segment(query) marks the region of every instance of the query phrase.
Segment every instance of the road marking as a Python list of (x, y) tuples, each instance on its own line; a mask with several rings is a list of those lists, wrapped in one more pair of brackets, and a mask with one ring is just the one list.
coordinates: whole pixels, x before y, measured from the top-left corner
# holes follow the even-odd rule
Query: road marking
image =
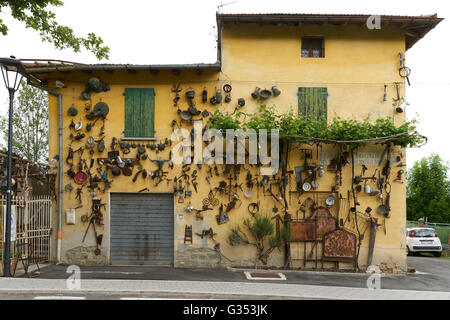
[(432, 273), (421, 272), (416, 270), (413, 274), (412, 272), (412, 276), (414, 274), (427, 275)]
[(87, 297), (73, 296), (37, 296), (32, 299), (37, 300), (85, 300), (86, 298)]
[(122, 274), (126, 275), (139, 274), (144, 274), (144, 272), (130, 272), (112, 271), (81, 271), (81, 274), (95, 274), (99, 273), (108, 274)]
[(151, 298), (133, 297), (121, 297), (120, 300), (195, 300), (197, 299), (193, 299), (175, 298)]
[(286, 280), (286, 279), (285, 275), (281, 273), (277, 273), (279, 277), (275, 278), (263, 277), (253, 277), (250, 272), (244, 272), (245, 275), (248, 280), (275, 280), (279, 281), (282, 280)]

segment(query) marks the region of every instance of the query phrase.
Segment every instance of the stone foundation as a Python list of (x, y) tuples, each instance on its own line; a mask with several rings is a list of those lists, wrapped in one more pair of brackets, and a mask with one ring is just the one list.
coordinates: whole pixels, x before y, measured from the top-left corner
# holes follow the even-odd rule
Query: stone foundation
[(68, 264), (83, 265), (89, 266), (102, 265), (107, 265), (107, 257), (102, 253), (99, 255), (95, 255), (94, 250), (95, 252), (96, 246), (85, 247), (81, 246), (77, 247), (71, 249), (66, 252), (66, 261)]

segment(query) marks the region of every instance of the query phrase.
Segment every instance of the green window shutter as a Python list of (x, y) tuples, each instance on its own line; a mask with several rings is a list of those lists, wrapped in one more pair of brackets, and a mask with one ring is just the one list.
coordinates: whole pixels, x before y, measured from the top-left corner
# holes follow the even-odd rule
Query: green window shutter
[(153, 88), (126, 88), (125, 91), (125, 137), (154, 137), (154, 128), (155, 106), (155, 96)]
[(300, 87), (298, 93), (298, 114), (305, 117), (309, 117), (313, 119), (320, 119), (323, 117), (327, 120), (327, 99), (328, 95), (327, 88), (318, 88)]

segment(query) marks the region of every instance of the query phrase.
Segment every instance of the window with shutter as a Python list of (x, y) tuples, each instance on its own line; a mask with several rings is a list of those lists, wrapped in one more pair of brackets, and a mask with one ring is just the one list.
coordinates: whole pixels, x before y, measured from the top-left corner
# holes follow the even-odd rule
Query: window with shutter
[(150, 138), (154, 137), (155, 100), (154, 88), (125, 88), (125, 129), (124, 131), (125, 137), (146, 138)]
[(300, 87), (298, 93), (298, 111), (299, 115), (313, 119), (319, 119), (323, 118), (327, 119), (327, 99), (328, 95), (327, 88), (318, 88)]

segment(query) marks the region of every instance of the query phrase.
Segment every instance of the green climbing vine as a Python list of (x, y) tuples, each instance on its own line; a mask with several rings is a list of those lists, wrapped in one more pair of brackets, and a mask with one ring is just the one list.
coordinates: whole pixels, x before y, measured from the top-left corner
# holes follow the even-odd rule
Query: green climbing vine
[(426, 137), (421, 136), (416, 131), (417, 120), (413, 120), (396, 127), (391, 117), (376, 119), (373, 123), (367, 118), (361, 121), (352, 119), (348, 120), (337, 117), (328, 123), (325, 118), (319, 119), (314, 119), (302, 116), (295, 113), (291, 110), (287, 113), (277, 114), (275, 106), (268, 107), (263, 104), (255, 114), (247, 114), (243, 117), (243, 113), (238, 110), (231, 115), (225, 114), (218, 110), (213, 114), (211, 122), (209, 124), (209, 128), (221, 129), (241, 129), (245, 130), (252, 129), (257, 130), (266, 129), (270, 135), (271, 129), (278, 129), (280, 138), (286, 140), (292, 140), (301, 143), (342, 143), (344, 148), (348, 147), (352, 149), (365, 145), (370, 142), (391, 142), (395, 145), (406, 147), (413, 147), (418, 146), (426, 142)]

